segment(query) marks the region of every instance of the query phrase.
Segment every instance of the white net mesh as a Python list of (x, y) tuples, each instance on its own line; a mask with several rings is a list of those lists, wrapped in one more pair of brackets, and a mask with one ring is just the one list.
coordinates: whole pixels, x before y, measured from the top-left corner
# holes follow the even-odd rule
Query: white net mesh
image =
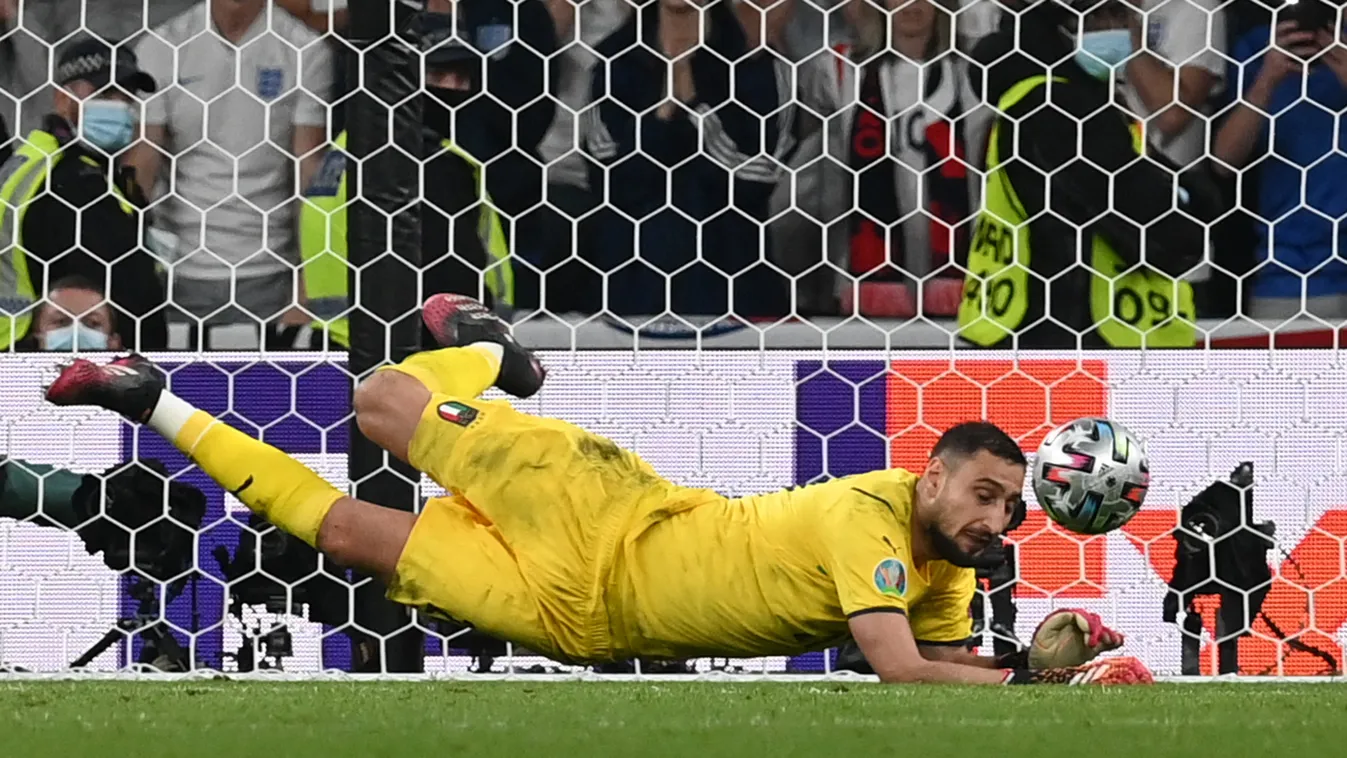
[[(1128, 636), (1124, 649), (1161, 674), (1319, 675), (1338, 671), (1347, 612), (1341, 397), (1347, 389), (1336, 345), (1347, 301), (1337, 228), (1347, 206), (1338, 124), (1347, 95), (1347, 54), (1336, 4), (1201, 0), (1018, 3), (987, 0), (740, 0), (688, 5), (682, 0), (485, 0), (347, 3), (342, 0), (0, 0), (0, 336), (8, 350), (0, 390), (7, 474), (0, 512), (0, 665), (33, 672), (96, 669), (350, 671), (391, 637), (360, 616), (367, 584), (249, 527), (248, 512), (165, 442), (106, 413), (45, 406), (39, 388), (69, 354), (139, 348), (171, 372), (174, 392), (347, 485), (351, 385), (345, 319), (446, 290), (479, 295), (515, 317), (516, 335), (552, 369), (545, 390), (521, 410), (566, 419), (637, 452), (673, 481), (740, 495), (890, 466), (920, 469), (939, 431), (971, 417), (995, 421), (1031, 451), (1054, 425), (1079, 416), (1112, 416), (1147, 440), (1154, 483), (1142, 513), (1119, 532), (1087, 539), (1052, 526), (1035, 504), (1010, 539), (1016, 554), (971, 608), (982, 652), (1010, 650), (1054, 607), (1085, 607)], [(63, 507), (81, 475), (148, 458), (207, 495), (205, 516), (181, 562), (139, 589), (131, 569), (85, 551), (100, 515)], [(454, 20), (415, 39), (419, 86), (425, 145), (389, 145), (387, 112), (360, 106), (361, 94), (384, 99), (386, 83), (359, 62), (373, 41), (352, 20), (426, 10)], [(1228, 553), (1184, 552), (1179, 509), (1244, 462), (1253, 462), (1255, 501), (1230, 534), (1275, 523), (1275, 548), (1246, 551), (1215, 583), (1204, 582)], [(364, 166), (393, 150), (421, 164), (412, 213), (382, 214), (390, 233), (370, 243), (345, 234), (356, 204), (396, 190), (355, 174), (344, 137), (362, 118), (384, 136)], [(423, 632), (427, 673), (582, 671), (409, 614), (398, 624)], [(382, 265), (407, 253), (395, 227), (410, 214), (420, 219), (421, 292), (397, 299), (368, 278), (348, 294), (346, 267)], [(787, 658), (688, 661), (686, 673), (831, 674), (839, 663), (832, 651)], [(1182, 560), (1198, 567), (1199, 596), (1175, 598), (1169, 584)], [(165, 519), (116, 524), (133, 545), (150, 543)], [(402, 671), (382, 657), (372, 671)], [(1259, 615), (1230, 613), (1249, 600)]]

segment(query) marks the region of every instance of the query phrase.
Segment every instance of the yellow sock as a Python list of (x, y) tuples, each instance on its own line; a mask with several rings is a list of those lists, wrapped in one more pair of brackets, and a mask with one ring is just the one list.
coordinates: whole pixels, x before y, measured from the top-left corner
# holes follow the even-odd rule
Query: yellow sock
[(413, 377), (422, 383), (431, 393), (463, 398), (475, 398), (492, 385), (499, 375), (501, 363), (501, 347), (491, 343), (476, 343), (466, 347), (445, 348), (417, 353), (397, 365), (385, 366), (378, 369), (397, 371)]
[[(252, 510), (277, 527), (315, 547), (320, 526), (334, 503), (345, 495), (301, 463), (274, 447), (248, 436), (200, 410), (193, 410), (170, 437), (175, 446), (190, 456), (203, 471)], [(166, 436), (171, 429), (160, 428), (151, 418), (151, 425)], [(164, 405), (164, 398), (184, 403), (165, 392), (159, 404)]]

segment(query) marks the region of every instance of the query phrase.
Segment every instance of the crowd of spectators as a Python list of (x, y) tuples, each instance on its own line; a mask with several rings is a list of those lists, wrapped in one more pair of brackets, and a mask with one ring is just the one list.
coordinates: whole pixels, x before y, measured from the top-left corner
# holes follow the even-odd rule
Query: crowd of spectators
[[(488, 52), (479, 83), (490, 97), (441, 97), (454, 142), (485, 165), (485, 195), (504, 218), (515, 282), (514, 307), (578, 313), (720, 315), (765, 319), (858, 313), (879, 317), (952, 317), (963, 297), (963, 263), (979, 204), (988, 113), (978, 41), (1015, 17), (1003, 8), (1016, 0), (456, 0), (478, 11)], [(116, 176), (130, 176), (126, 195), (142, 208), (143, 232), (125, 255), (153, 256), (159, 282), (124, 303), (124, 285), (69, 266), (29, 270), (46, 299), (25, 344), (59, 350), (101, 342), (71, 324), (110, 334), (103, 344), (157, 346), (159, 339), (126, 327), (159, 318), (196, 328), (254, 322), (272, 334), (311, 320), (300, 266), (298, 210), (346, 116), (348, 9), (342, 0), (0, 0), (0, 130), (0, 160), (49, 117), (66, 88), (54, 87), (63, 49), (91, 35), (133, 51), (157, 90), (138, 94), (139, 139), (109, 152)], [(1347, 48), (1331, 25), (1310, 33), (1285, 20), (1281, 0), (1117, 0), (1128, 4), (1130, 54), (1115, 72), (1116, 104), (1143, 126), (1148, 148), (1182, 169), (1206, 171), (1225, 187), (1230, 214), (1213, 228), (1210, 260), (1187, 275), (1200, 287), (1199, 315), (1288, 318), (1302, 308), (1327, 319), (1347, 320), (1347, 266), (1336, 251), (1347, 195), (1339, 122), (1347, 101)], [(96, 228), (69, 235), (76, 248), (107, 246)], [(456, 216), (426, 223), (427, 234), (453, 239)], [(78, 250), (126, 268), (116, 251)], [(111, 311), (74, 295), (108, 293)], [(454, 12), (452, 0), (427, 0), (429, 11)], [(162, 292), (162, 308), (145, 307), (144, 292)]]

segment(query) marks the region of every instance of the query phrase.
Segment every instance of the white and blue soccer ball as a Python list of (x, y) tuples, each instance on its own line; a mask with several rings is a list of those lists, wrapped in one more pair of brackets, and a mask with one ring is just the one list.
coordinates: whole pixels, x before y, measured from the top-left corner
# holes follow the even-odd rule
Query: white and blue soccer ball
[(1099, 418), (1081, 418), (1058, 427), (1047, 435), (1038, 449), (1032, 472), (1034, 492), (1041, 507), (1052, 520), (1068, 530), (1083, 534), (1102, 534), (1123, 526), (1140, 510), (1149, 485), (1149, 467), (1145, 451), (1138, 438), (1115, 421)]

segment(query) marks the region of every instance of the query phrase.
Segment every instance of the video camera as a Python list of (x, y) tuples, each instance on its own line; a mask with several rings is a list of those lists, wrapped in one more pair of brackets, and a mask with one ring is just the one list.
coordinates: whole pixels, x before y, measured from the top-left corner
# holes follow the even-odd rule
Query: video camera
[(205, 514), (205, 496), (195, 487), (171, 480), (162, 462), (147, 459), (116, 466), (99, 475), (86, 475), (73, 497), (73, 506), (83, 521), (76, 531), (90, 554), (102, 553), (105, 565), (120, 573), (130, 570), (139, 576), (160, 582), (168, 582), (182, 577), (195, 568), (195, 533), (200, 527)]
[(1238, 673), (1238, 639), (1251, 633), (1252, 621), (1258, 614), (1271, 586), (1272, 573), (1266, 555), (1275, 545), (1275, 524), (1269, 521), (1255, 521), (1253, 515), (1253, 463), (1243, 461), (1231, 474), (1228, 480), (1213, 482), (1181, 509), (1179, 526), (1174, 530), (1176, 565), (1163, 605), (1163, 618), (1166, 623), (1176, 623), (1180, 607), (1184, 608), (1182, 669), (1184, 674), (1198, 674), (1202, 626), (1201, 616), (1193, 610), (1193, 601), (1200, 596), (1219, 596), (1221, 604), (1217, 630), (1220, 673)]
[(236, 653), (226, 655), (234, 658), (241, 673), (260, 668), (282, 668), (282, 659), (293, 655), (292, 637), (285, 624), (246, 623), (243, 612), (247, 607), (262, 606), (268, 614), (305, 616), (313, 622), (341, 626), (350, 620), (349, 588), (344, 571), (337, 575), (320, 568), (318, 552), (302, 541), (277, 529), (256, 514), (250, 514), (246, 528), (240, 530), (238, 545), (232, 557), (226, 547), (217, 545), (212, 554), (229, 586), (229, 611), (245, 629), (243, 644)]
[(71, 501), (83, 524), (75, 530), (90, 554), (101, 553), (106, 566), (131, 579), (127, 591), (137, 603), (136, 613), (120, 620), (100, 640), (70, 664), (73, 669), (87, 666), (113, 645), (135, 635), (142, 643), (138, 662), (161, 670), (184, 671), (192, 667), (188, 654), (162, 622), (160, 608), (180, 596), (189, 581), (197, 578), (195, 536), (205, 516), (206, 498), (197, 488), (170, 479), (162, 462), (146, 459), (112, 467), (100, 475), (86, 475)]
[[(1018, 577), (1016, 545), (1002, 540), (999, 544), (988, 548), (987, 553), (999, 556), (998, 562), (991, 566), (979, 567), (976, 571), (978, 583), (985, 590), (974, 595), (970, 611), (973, 621), (973, 638), (981, 638), (988, 629), (992, 632), (993, 654), (998, 657), (1018, 652), (1022, 645), (1015, 633), (1015, 627), (1018, 611), (1014, 601), (1014, 588)], [(989, 604), (991, 612), (989, 618), (986, 608)]]

